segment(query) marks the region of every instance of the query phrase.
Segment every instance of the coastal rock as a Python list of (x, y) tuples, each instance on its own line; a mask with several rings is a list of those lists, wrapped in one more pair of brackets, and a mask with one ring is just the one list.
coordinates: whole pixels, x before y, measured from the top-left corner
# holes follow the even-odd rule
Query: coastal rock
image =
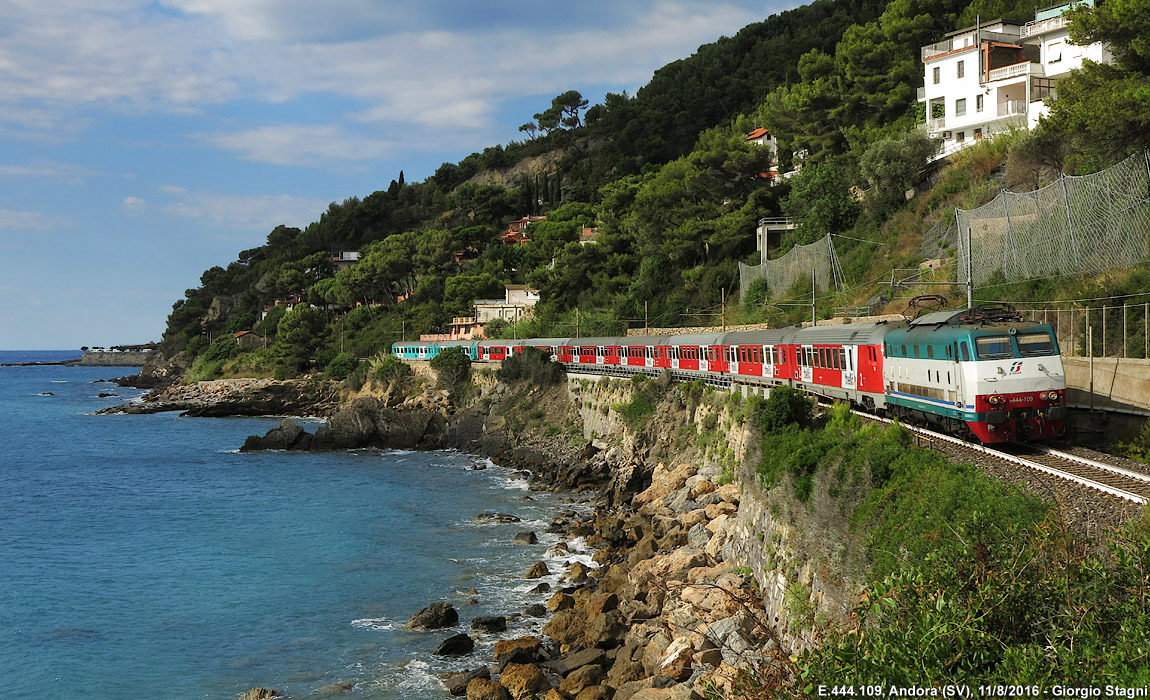
[(500, 673), (500, 682), (508, 691), (513, 700), (526, 700), (535, 696), (535, 694), (549, 690), (551, 687), (540, 668), (534, 664), (528, 664), (508, 663)]
[(266, 450), (307, 450), (313, 437), (291, 419), (284, 418), (279, 427), (270, 430), (263, 437), (249, 436), (239, 451), (244, 452)]
[(484, 617), (478, 617), (472, 620), (471, 625), (472, 632), (486, 633), (490, 634), (505, 631), (507, 627), (506, 617), (502, 616), (488, 616)]
[(486, 665), (481, 667), (455, 674), (451, 674), (442, 679), (450, 695), (455, 696), (462, 696), (466, 695), (469, 682), (475, 678), (490, 679), (490, 670)]
[(341, 681), (322, 686), (316, 689), (316, 692), (322, 695), (335, 695), (349, 693), (354, 689), (354, 684), (347, 681)]
[(546, 616), (547, 610), (543, 604), (536, 603), (530, 605), (525, 609), (524, 614), (529, 617), (541, 618)]
[(512, 523), (520, 522), (522, 519), (514, 515), (484, 511), (475, 516), (474, 521), (479, 522)]
[(604, 685), (585, 687), (575, 698), (575, 700), (610, 700), (614, 697), (611, 689)]
[(405, 627), (409, 629), (430, 630), (454, 626), (459, 620), (458, 613), (450, 603), (444, 602), (436, 602), (414, 614), (406, 623)]
[(461, 633), (445, 639), (436, 649), (433, 654), (439, 656), (463, 656), (472, 653), (474, 649), (474, 642), (471, 637), (464, 633)]
[(511, 697), (506, 688), (497, 681), (483, 678), (475, 678), (470, 681), (466, 688), (466, 696), (467, 700), (511, 700)]
[(528, 579), (537, 579), (548, 575), (551, 573), (548, 568), (545, 562), (539, 561), (525, 574), (523, 578)]
[(575, 603), (574, 598), (570, 595), (560, 591), (556, 593), (547, 601), (546, 606), (547, 611), (552, 612), (556, 612), (562, 610), (566, 610), (575, 607)]
[(251, 451), (265, 449), (285, 449), (323, 451), (364, 448), (402, 449), (433, 448), (440, 446), (444, 423), (443, 415), (433, 411), (409, 410), (402, 411), (390, 408), (375, 397), (361, 397), (342, 408), (312, 435), (301, 436), (287, 425), (288, 420), (262, 438), (256, 436), (248, 437), (240, 451)]
[(546, 593), (551, 591), (551, 585), (546, 582), (542, 582), (533, 588), (532, 588), (530, 592), (536, 594), (541, 594)]
[(604, 679), (603, 669), (597, 665), (585, 665), (571, 672), (560, 684), (559, 689), (561, 693), (571, 697), (575, 697), (586, 688), (599, 685)]
[(280, 691), (257, 686), (238, 696), (238, 700), (264, 700), (281, 696)]
[(593, 648), (574, 652), (563, 657), (544, 663), (543, 666), (561, 676), (566, 676), (576, 670), (588, 665), (594, 665), (601, 666), (607, 662), (606, 652), (601, 649)]
[(538, 543), (538, 536), (533, 532), (527, 531), (523, 532), (517, 533), (512, 540), (512, 544), (523, 545), (533, 545)]
[(529, 636), (510, 640), (501, 640), (496, 643), (493, 654), (495, 662), (499, 664), (512, 663), (534, 663), (538, 658), (542, 641), (537, 637)]

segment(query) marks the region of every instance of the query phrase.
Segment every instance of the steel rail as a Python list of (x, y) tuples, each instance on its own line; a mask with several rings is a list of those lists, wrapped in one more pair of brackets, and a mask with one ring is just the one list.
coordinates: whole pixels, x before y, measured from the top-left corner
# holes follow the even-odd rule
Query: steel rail
[[(1001, 460), (1031, 469), (1100, 491), (1109, 495), (1143, 505), (1150, 501), (1147, 497), (1118, 488), (1078, 475), (1073, 474), (1045, 465), (1002, 452), (998, 450), (923, 428), (902, 424), (912, 432), (932, 439), (954, 444), (961, 447), (985, 454)], [(860, 416), (887, 423), (893, 423), (893, 420), (879, 417), (860, 411), (852, 411)], [(1107, 470), (1126, 471), (1116, 467), (1112, 467)], [(1140, 475), (1138, 478), (1150, 481), (1146, 475)], [(1088, 466), (1102, 465), (1097, 463)], [(1073, 461), (1081, 461), (1081, 457)], [(1083, 460), (1088, 463), (1093, 460)]]

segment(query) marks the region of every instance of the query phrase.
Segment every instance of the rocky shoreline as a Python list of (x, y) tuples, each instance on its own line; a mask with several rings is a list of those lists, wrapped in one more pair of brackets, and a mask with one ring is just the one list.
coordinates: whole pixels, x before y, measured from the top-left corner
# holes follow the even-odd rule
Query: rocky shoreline
[[(288, 419), (264, 436), (251, 436), (242, 449), (326, 450), (370, 447), (416, 449), (457, 448), (530, 473), (533, 490), (577, 490), (593, 497), (594, 515), (580, 519), (573, 511), (557, 515), (548, 530), (567, 540), (579, 537), (595, 550), (592, 567), (576, 562), (567, 568), (555, 589), (543, 584), (534, 589), (540, 599), (521, 614), (547, 617), (541, 635), (500, 638), (490, 658), (480, 659), (467, 671), (442, 678), (448, 693), (474, 700), (652, 700), (702, 698), (709, 693), (729, 691), (743, 674), (785, 681), (789, 654), (765, 619), (751, 571), (728, 562), (741, 495), (738, 485), (726, 482), (718, 465), (686, 461), (650, 464), (645, 446), (624, 440), (615, 445), (506, 428), (512, 405), (572, 407), (565, 387), (500, 389), (488, 385), (482, 399), (457, 412), (446, 399), (429, 394), (400, 403), (366, 395), (349, 402), (312, 435)], [(479, 618), (470, 622), (471, 631), (443, 639), (436, 654), (468, 658), (474, 653), (476, 634), (490, 635), (506, 628), (506, 620)], [(428, 610), (416, 612), (408, 626), (417, 629), (440, 629), (458, 624), (427, 625)], [(537, 569), (524, 574), (528, 579), (545, 575)], [(564, 416), (548, 416), (553, 424)]]
[[(164, 383), (135, 401), (99, 410), (95, 414), (147, 414), (179, 410), (186, 416), (206, 417), (289, 415), (302, 416), (326, 416), (335, 412), (340, 404), (339, 383), (328, 381), (253, 379), (221, 379), (199, 382), (191, 385)], [(149, 381), (126, 381), (137, 377), (117, 379), (118, 385), (148, 388)]]

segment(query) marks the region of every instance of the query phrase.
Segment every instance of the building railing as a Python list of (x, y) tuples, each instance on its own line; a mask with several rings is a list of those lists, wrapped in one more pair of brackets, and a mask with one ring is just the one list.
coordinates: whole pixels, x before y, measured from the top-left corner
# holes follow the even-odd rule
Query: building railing
[(936, 56), (948, 53), (952, 50), (952, 41), (949, 39), (930, 45), (922, 47), (921, 52), (921, 57), (924, 62)]
[(1063, 28), (1066, 24), (1066, 18), (1064, 14), (1059, 16), (1050, 18), (1043, 20), (1030, 22), (1022, 26), (1020, 32), (1021, 39), (1050, 31)]
[(937, 118), (929, 118), (927, 121), (927, 128), (931, 131), (937, 131), (945, 129), (946, 124), (945, 117), (939, 117)]
[(1022, 114), (1026, 114), (1026, 102), (1023, 100), (1007, 100), (998, 104), (998, 116), (1002, 117)]
[(1039, 76), (1043, 73), (1041, 64), (1038, 64), (1026, 61), (990, 70), (988, 77), (990, 82), (1034, 74)]

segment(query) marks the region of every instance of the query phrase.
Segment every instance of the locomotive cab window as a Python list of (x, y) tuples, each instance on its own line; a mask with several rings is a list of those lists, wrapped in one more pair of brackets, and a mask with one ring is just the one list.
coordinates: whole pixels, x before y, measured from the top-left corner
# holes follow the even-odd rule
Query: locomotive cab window
[(1052, 355), (1056, 352), (1053, 340), (1049, 334), (1045, 332), (1038, 332), (1036, 333), (1030, 333), (1020, 334), (1016, 336), (1019, 349), (1022, 355), (1027, 356), (1035, 356)]
[(999, 336), (986, 336), (975, 338), (975, 348), (976, 354), (979, 359), (1001, 359), (1013, 357), (1013, 348), (1009, 336), (1005, 335)]

